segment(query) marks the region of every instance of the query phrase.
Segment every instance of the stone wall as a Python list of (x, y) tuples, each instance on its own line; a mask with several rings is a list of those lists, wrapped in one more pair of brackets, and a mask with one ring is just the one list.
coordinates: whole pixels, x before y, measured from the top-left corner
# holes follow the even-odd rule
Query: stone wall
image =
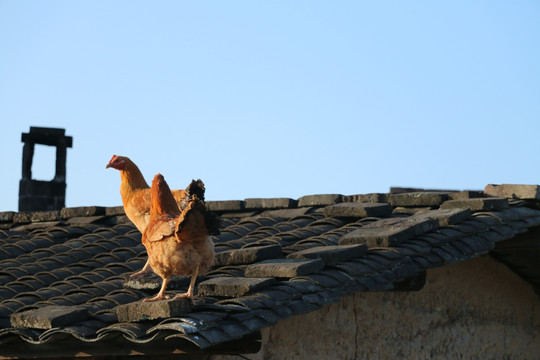
[[(540, 353), (540, 300), (531, 287), (506, 267), (489, 256), (483, 257), (428, 271), (426, 286), (420, 292), (394, 292), (358, 293), (344, 298), (338, 303), (327, 306), (315, 312), (281, 321), (277, 325), (264, 329), (262, 334), (263, 342), (261, 352), (245, 356), (250, 359), (386, 359), (403, 358), (426, 359), (472, 358), (493, 359), (537, 359)], [(220, 357), (212, 359), (238, 359), (238, 357)]]

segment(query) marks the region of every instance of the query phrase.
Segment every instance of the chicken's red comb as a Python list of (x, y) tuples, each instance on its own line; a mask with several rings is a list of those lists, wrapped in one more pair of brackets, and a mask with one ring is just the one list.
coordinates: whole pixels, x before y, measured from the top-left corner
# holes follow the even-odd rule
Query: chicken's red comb
[(113, 161), (117, 156), (118, 155), (113, 155), (109, 162), (110, 163), (114, 162)]

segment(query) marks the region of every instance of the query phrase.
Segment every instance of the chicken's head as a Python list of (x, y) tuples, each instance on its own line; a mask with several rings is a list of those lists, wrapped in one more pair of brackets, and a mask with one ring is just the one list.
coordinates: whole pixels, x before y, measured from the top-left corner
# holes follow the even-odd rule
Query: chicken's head
[(109, 162), (106, 166), (106, 168), (110, 168), (111, 167), (118, 170), (123, 170), (126, 164), (126, 158), (122, 156), (113, 155), (110, 161)]

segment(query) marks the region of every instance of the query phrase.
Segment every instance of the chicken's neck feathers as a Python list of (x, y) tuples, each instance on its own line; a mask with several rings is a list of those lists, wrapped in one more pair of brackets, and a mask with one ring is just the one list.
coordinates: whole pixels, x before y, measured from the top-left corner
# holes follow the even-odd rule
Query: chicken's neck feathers
[(122, 198), (124, 202), (128, 200), (137, 190), (144, 190), (150, 188), (138, 167), (133, 163), (127, 163), (124, 169), (120, 171), (121, 177), (121, 192)]

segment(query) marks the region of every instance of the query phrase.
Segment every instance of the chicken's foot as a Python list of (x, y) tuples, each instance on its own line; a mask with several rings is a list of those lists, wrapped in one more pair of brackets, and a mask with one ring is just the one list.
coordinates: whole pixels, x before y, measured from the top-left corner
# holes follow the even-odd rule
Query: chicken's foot
[(192, 303), (193, 302), (194, 292), (194, 288), (195, 284), (198, 274), (199, 267), (197, 267), (195, 271), (192, 275), (189, 287), (187, 292), (185, 293), (176, 295), (173, 299), (186, 298), (190, 299)]
[(162, 285), (160, 290), (157, 295), (151, 298), (147, 298), (143, 299), (143, 302), (151, 302), (166, 299), (170, 299), (170, 297), (165, 295), (165, 291), (169, 280), (167, 277), (167, 279), (163, 279)]

